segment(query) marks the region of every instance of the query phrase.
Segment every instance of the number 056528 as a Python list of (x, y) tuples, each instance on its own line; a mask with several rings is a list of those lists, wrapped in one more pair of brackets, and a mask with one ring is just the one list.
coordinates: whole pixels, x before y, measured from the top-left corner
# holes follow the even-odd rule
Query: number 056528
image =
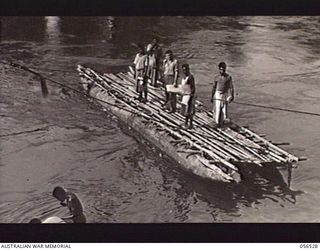
[(305, 244), (300, 244), (300, 248), (307, 249), (314, 249), (318, 248), (318, 244), (313, 244), (315, 243), (311, 244), (303, 243)]

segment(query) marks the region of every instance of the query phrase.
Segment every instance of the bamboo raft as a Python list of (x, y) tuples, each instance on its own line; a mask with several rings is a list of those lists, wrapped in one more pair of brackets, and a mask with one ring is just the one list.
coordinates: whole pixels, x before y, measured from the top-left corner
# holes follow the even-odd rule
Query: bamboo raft
[[(166, 111), (162, 110), (161, 106), (164, 102), (164, 92), (162, 88), (149, 87), (148, 102), (145, 104), (138, 101), (135, 89), (135, 81), (131, 73), (118, 73), (116, 74), (108, 73), (101, 74), (89, 68), (79, 65), (77, 69), (79, 73), (82, 85), (89, 95), (94, 98), (104, 107), (110, 112), (131, 127), (138, 133), (172, 158), (183, 168), (201, 177), (224, 182), (240, 182), (242, 177), (237, 165), (245, 163), (255, 164), (264, 167), (266, 163), (285, 164), (292, 164), (299, 161), (299, 158), (285, 151), (247, 128), (239, 126), (231, 122), (230, 126), (222, 128), (214, 128), (208, 125), (214, 121), (211, 114), (206, 110), (197, 108), (194, 118), (194, 129), (185, 129), (180, 125), (184, 123), (184, 118), (181, 114), (177, 113), (170, 114)], [(196, 105), (200, 106), (201, 102), (197, 101)], [(178, 110), (180, 106), (179, 100), (177, 106)]]

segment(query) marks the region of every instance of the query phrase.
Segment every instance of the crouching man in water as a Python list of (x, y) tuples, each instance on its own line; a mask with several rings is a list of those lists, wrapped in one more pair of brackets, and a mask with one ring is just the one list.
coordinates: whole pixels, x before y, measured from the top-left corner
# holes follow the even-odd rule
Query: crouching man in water
[(83, 208), (81, 203), (77, 196), (72, 192), (66, 190), (59, 186), (58, 186), (54, 188), (53, 193), (53, 197), (54, 197), (59, 200), (61, 205), (66, 206), (67, 206), (71, 214), (70, 216), (60, 218), (63, 220), (72, 220), (73, 223), (86, 223), (86, 218), (84, 214), (83, 213)]
[[(226, 73), (226, 70), (227, 66), (225, 62), (220, 62), (218, 66), (219, 70), (219, 74), (215, 76), (213, 86), (211, 100), (212, 103), (214, 103), (213, 112), (215, 115), (215, 121), (218, 127), (225, 123), (227, 118), (227, 105), (233, 101), (234, 99), (234, 89), (233, 85), (232, 78), (229, 74)], [(230, 95), (228, 97), (228, 95), (230, 91)]]
[(183, 64), (182, 67), (182, 71), (184, 75), (181, 81), (181, 86), (180, 86), (183, 90), (182, 100), (181, 105), (182, 105), (181, 110), (181, 114), (185, 116), (185, 125), (184, 123), (185, 128), (193, 129), (193, 118), (195, 111), (195, 81), (193, 76), (190, 72), (190, 69), (188, 64)]
[[(145, 52), (145, 50), (143, 46), (138, 44), (139, 48), (139, 53), (137, 53), (135, 59), (134, 58), (135, 72), (136, 86), (136, 90), (139, 95), (139, 101), (142, 102), (147, 102), (147, 96), (148, 92), (147, 79), (148, 81), (147, 72), (149, 63), (149, 58)], [(143, 97), (144, 94), (144, 99)]]

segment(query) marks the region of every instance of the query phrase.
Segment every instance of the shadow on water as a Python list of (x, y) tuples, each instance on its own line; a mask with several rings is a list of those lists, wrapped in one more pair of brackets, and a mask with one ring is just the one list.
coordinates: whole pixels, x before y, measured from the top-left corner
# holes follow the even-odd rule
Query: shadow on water
[(268, 198), (272, 200), (277, 201), (271, 197), (274, 196), (283, 200), (289, 201), (291, 203), (296, 203), (296, 196), (302, 194), (304, 191), (295, 191), (290, 189), (293, 167), (291, 164), (286, 165), (284, 164), (279, 165), (271, 164), (266, 164), (262, 167), (254, 164), (246, 164), (246, 166), (238, 166), (243, 175), (242, 185), (247, 186), (250, 192), (255, 195), (250, 198), (252, 202), (259, 199)]
[[(264, 200), (268, 199), (283, 206), (287, 202), (295, 205), (297, 196), (303, 194), (303, 191), (295, 191), (290, 188), (293, 168), (292, 164), (285, 164), (277, 165), (273, 163), (260, 166), (253, 164), (238, 164), (239, 169), (243, 180), (239, 184), (231, 183), (225, 183), (207, 180), (188, 173), (179, 167), (177, 163), (171, 158), (164, 156), (161, 160), (159, 169), (164, 182), (160, 184), (164, 190), (173, 189), (176, 194), (174, 201), (176, 209), (181, 212), (179, 220), (184, 221), (188, 220), (188, 216), (185, 216), (186, 211), (190, 211), (190, 197), (201, 200), (206, 203), (212, 208), (227, 214), (233, 214), (239, 212), (239, 207), (244, 206), (251, 207), (257, 204), (261, 204)], [(153, 147), (136, 132), (119, 120), (118, 124), (124, 134), (136, 139), (136, 142), (141, 145), (141, 150), (150, 155), (154, 155), (150, 158), (158, 158), (161, 152)], [(171, 183), (174, 178), (178, 184)]]
[[(293, 204), (297, 203), (295, 198), (305, 192), (299, 190), (297, 191), (291, 189), (290, 185), (292, 170), (292, 166), (277, 166), (270, 164), (261, 167), (254, 164), (247, 165), (239, 166), (243, 179), (239, 184), (233, 183), (224, 183), (215, 181), (205, 180), (199, 177), (190, 174), (183, 171), (179, 171), (178, 181), (180, 185), (180, 189), (176, 190), (177, 194), (184, 196), (192, 196), (207, 203), (215, 211), (211, 212), (214, 221), (220, 221), (219, 219), (215, 218), (217, 213), (221, 215), (221, 212), (230, 216), (240, 216), (241, 213), (237, 215), (241, 206), (251, 207), (263, 203), (264, 200), (268, 199), (275, 203), (279, 203), (281, 207), (284, 207), (286, 202)], [(282, 170), (278, 168), (286, 168), (285, 172), (288, 171), (288, 178), (285, 178), (286, 173), (282, 174)], [(163, 172), (164, 176), (168, 174)]]
[[(212, 210), (213, 221), (222, 221), (217, 218), (217, 214), (225, 214), (230, 220), (230, 216), (240, 216), (236, 213), (242, 213), (238, 210), (243, 206), (250, 207), (255, 207), (256, 205), (264, 203), (264, 200), (268, 199), (284, 207), (287, 202), (292, 204), (296, 204), (296, 197), (304, 193), (303, 191), (290, 189), (293, 167), (291, 164), (287, 165), (283, 164), (264, 164), (262, 167), (255, 164), (245, 164), (237, 165), (241, 173), (242, 180), (239, 184), (233, 183), (226, 183), (204, 179), (188, 172), (181, 168), (175, 161), (164, 154), (159, 165), (159, 169), (163, 178), (162, 188), (165, 190), (174, 190), (176, 195), (174, 199), (175, 207), (177, 214), (176, 218), (182, 223), (191, 219), (188, 214), (192, 209), (192, 203), (198, 199), (208, 204)], [(159, 155), (160, 151), (156, 150), (151, 150), (149, 146), (145, 146), (146, 141), (141, 139), (133, 130), (129, 130), (122, 126), (122, 131), (128, 135), (134, 137), (139, 144), (143, 144), (141, 148), (148, 154)], [(191, 220), (197, 220), (197, 218)]]

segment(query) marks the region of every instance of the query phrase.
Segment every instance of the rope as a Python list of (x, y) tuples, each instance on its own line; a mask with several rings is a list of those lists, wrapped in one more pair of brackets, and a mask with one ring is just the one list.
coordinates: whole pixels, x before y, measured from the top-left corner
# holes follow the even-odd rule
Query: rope
[[(30, 69), (25, 66), (20, 65), (16, 63), (11, 62), (7, 62), (1, 61), (1, 63), (14, 67), (16, 67), (32, 73), (36, 75), (40, 78), (42, 92), (45, 97), (48, 93), (48, 91), (44, 80), (47, 80), (78, 93), (87, 97), (107, 104), (116, 107), (120, 108), (133, 114), (137, 114), (136, 112), (123, 108), (119, 107), (119, 106), (91, 96), (83, 92), (73, 88), (65, 84), (56, 81), (50, 78), (46, 77), (45, 77), (39, 73), (34, 71)], [(316, 113), (307, 111), (296, 110), (283, 108), (268, 106), (243, 102), (233, 101), (233, 103), (241, 105), (256, 107), (260, 108), (276, 110), (301, 114), (316, 116), (320, 116), (320, 113)], [(64, 72), (68, 72), (70, 71), (66, 71)]]
[(2, 63), (9, 66), (18, 68), (32, 73), (40, 77), (40, 81), (42, 90), (42, 92), (44, 95), (46, 97), (48, 93), (47, 87), (45, 84), (44, 79), (63, 87), (73, 91), (81, 95), (94, 100), (110, 105), (131, 113), (135, 115), (140, 115), (140, 114), (132, 110), (127, 109), (114, 104), (89, 95), (90, 94), (88, 94), (64, 84), (57, 81), (48, 77), (46, 77), (37, 72), (34, 71), (30, 69), (25, 66), (20, 65), (16, 63), (11, 62), (7, 62), (1, 61), (1, 63)]
[[(299, 110), (288, 109), (276, 107), (262, 105), (256, 104), (254, 104), (242, 102), (233, 101), (233, 103), (243, 105), (255, 107), (269, 109), (277, 110), (282, 111), (297, 113), (302, 114), (317, 116), (320, 116), (320, 113), (316, 113), (307, 111), (303, 111)], [(222, 101), (226, 102), (226, 100), (220, 99), (212, 99), (215, 100)]]
[(48, 89), (46, 84), (45, 79), (41, 74), (32, 70), (25, 66), (12, 62), (1, 61), (1, 63), (2, 63), (9, 66), (21, 69), (28, 72), (32, 73), (37, 76), (39, 77), (41, 86), (41, 90), (44, 97), (46, 97), (48, 94)]
[(283, 111), (296, 113), (310, 115), (316, 116), (320, 116), (320, 114), (318, 113), (311, 112), (305, 111), (296, 110), (290, 109), (281, 108), (269, 106), (260, 105), (256, 104), (252, 104), (243, 102), (240, 102), (234, 101), (234, 103), (242, 105), (257, 107), (261, 108), (277, 110)]
[(47, 71), (53, 71), (67, 73), (75, 73), (75, 71), (63, 70), (59, 69), (47, 68), (43, 69), (45, 68), (37, 68), (37, 70), (49, 72)]
[(140, 114), (132, 110), (127, 109), (115, 104), (107, 102), (107, 101), (91, 96), (88, 94), (64, 84), (50, 78), (45, 77), (47, 80), (61, 86), (71, 90), (77, 93), (86, 97), (94, 100), (97, 101), (107, 104), (111, 106), (116, 107), (123, 110), (131, 113), (135, 115), (139, 115)]

